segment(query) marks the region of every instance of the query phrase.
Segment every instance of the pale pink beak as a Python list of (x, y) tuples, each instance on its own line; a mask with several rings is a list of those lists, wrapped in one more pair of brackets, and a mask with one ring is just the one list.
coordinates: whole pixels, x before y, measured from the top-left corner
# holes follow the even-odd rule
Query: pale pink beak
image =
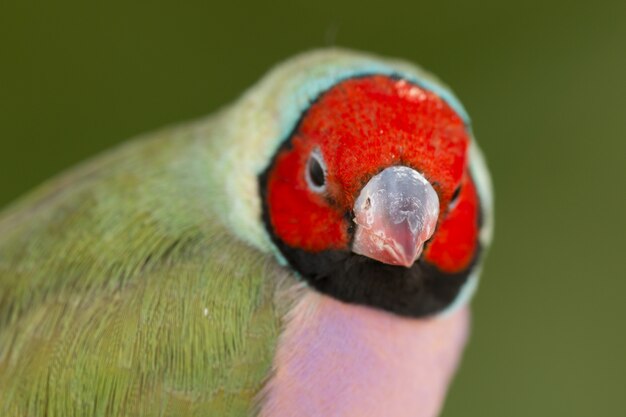
[(439, 202), (437, 194), (429, 182), (417, 171), (405, 166), (394, 166), (385, 169), (370, 180), (361, 191), (354, 205), (354, 221), (357, 225), (352, 250), (356, 253), (387, 264), (410, 267), (421, 254), (424, 244), (432, 235), (436, 227), (439, 211)]

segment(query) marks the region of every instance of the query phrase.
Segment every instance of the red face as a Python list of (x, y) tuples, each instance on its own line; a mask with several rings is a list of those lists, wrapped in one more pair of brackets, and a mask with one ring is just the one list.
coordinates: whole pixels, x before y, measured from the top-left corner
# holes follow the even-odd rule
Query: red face
[[(362, 190), (374, 176), (387, 168), (397, 166), (409, 167), (421, 174), (430, 184), (438, 197), (439, 208), (435, 231), (424, 247), (418, 262), (442, 274), (460, 274), (469, 270), (478, 253), (479, 205), (477, 193), (468, 168), (469, 136), (464, 122), (452, 108), (438, 96), (407, 81), (380, 75), (373, 75), (342, 81), (321, 95), (305, 113), (290, 138), (279, 150), (270, 166), (261, 179), (267, 227), (286, 258), (303, 275), (324, 276), (323, 272), (302, 267), (302, 263), (327, 263), (324, 257), (331, 253), (351, 254), (355, 230), (354, 215), (355, 203)], [(328, 279), (341, 280), (341, 273)]]

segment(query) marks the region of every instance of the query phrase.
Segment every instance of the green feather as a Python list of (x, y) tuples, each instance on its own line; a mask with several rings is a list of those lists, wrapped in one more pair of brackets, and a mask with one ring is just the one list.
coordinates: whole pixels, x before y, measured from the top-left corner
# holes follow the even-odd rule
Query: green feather
[[(240, 242), (218, 219), (208, 142), (215, 122), (210, 120), (172, 129), (132, 143), (95, 160), (47, 184), (0, 216), (0, 416), (183, 416), (206, 415), (236, 416), (248, 413), (270, 370), (281, 314), (273, 300), (280, 271), (271, 257)], [(200, 126), (204, 134), (195, 134)]]
[(255, 413), (255, 401), (270, 373), (282, 319), (291, 305), (282, 285), (294, 285), (293, 277), (277, 264), (281, 259), (262, 225), (258, 176), (311, 101), (337, 80), (369, 73), (399, 74), (417, 80), (442, 93), (462, 115), (464, 109), (439, 82), (409, 63), (338, 49), (331, 49), (300, 55), (277, 67), (232, 106), (207, 119), (169, 129), (132, 141), (49, 182), (0, 214), (0, 416), (66, 417), (97, 416), (240, 416)]

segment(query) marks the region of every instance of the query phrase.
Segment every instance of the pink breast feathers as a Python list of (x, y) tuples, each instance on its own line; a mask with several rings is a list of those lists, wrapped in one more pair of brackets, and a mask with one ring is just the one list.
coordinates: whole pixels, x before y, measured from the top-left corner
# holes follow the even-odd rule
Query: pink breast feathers
[(277, 351), (274, 363), (274, 374), (265, 388), (260, 417), (434, 417), (439, 413), (450, 379), (456, 368), (468, 334), (469, 312), (465, 308), (446, 316), (427, 319), (410, 319), (367, 307), (343, 303), (311, 291), (299, 302), (291, 313)]

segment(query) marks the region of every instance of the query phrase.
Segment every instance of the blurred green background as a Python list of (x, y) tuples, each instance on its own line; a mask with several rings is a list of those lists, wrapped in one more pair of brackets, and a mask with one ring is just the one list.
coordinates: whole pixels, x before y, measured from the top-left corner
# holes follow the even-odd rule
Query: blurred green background
[(274, 1), (270, 7), (260, 2), (164, 2), (0, 1), (0, 208), (47, 178), (85, 158), (141, 132), (206, 114), (237, 97), (272, 65), (297, 52), (326, 45), (339, 45), (410, 59), (433, 71), (453, 87), (473, 117), (475, 132), (487, 156), (495, 182), (497, 210), (496, 237), (474, 307), (474, 327), (472, 339), (444, 410), (444, 416), (568, 416), (626, 416), (626, 276), (624, 272), (626, 177), (626, 2), (555, 1), (405, 2)]

